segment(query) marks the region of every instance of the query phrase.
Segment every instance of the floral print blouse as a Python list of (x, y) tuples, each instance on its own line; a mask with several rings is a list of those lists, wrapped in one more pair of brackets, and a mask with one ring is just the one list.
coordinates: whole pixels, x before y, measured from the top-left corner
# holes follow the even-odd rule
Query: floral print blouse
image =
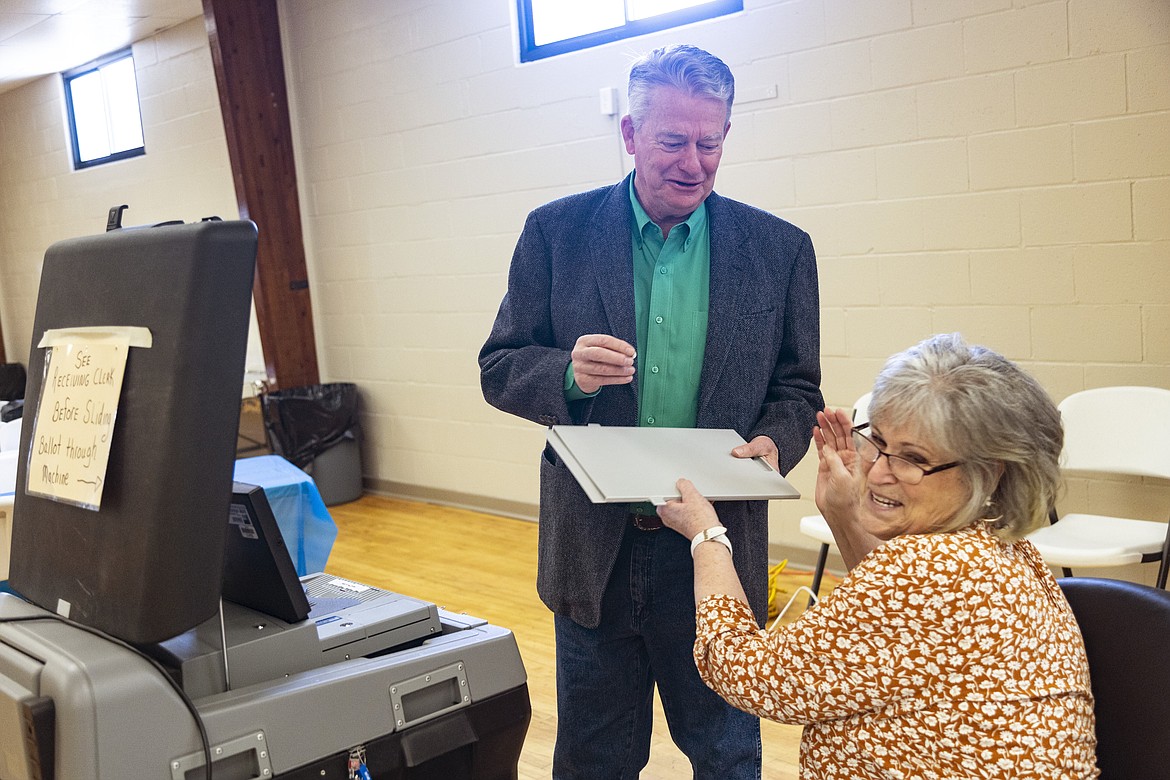
[(800, 763), (802, 780), (1009, 778), (1097, 778), (1093, 706), (1085, 648), (1075, 619), (1053, 576), (1029, 541), (1004, 544), (979, 523), (953, 533), (898, 536), (868, 554), (836, 589), (792, 623), (771, 632), (759, 629), (747, 605), (724, 595), (708, 597), (699, 605), (695, 660), (705, 682), (738, 708), (783, 723), (804, 724)]

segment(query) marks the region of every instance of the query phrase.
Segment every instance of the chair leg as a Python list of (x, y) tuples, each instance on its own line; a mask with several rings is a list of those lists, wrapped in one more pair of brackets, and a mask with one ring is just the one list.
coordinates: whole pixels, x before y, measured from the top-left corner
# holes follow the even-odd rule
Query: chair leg
[[(1048, 515), (1050, 524), (1055, 524), (1060, 520), (1055, 506), (1050, 506)], [(1069, 578), (1073, 577), (1073, 573), (1071, 569), (1067, 567), (1061, 567), (1062, 575)]]
[(1167, 535), (1164, 541), (1161, 556), (1157, 581), (1157, 587), (1164, 589), (1166, 588), (1167, 577), (1170, 572), (1170, 526), (1168, 524)]
[(812, 607), (819, 595), (819, 590), (828, 556), (829, 548), (829, 544), (822, 544), (819, 551), (818, 558), (811, 586), (811, 590), (814, 596), (811, 595), (807, 606)]

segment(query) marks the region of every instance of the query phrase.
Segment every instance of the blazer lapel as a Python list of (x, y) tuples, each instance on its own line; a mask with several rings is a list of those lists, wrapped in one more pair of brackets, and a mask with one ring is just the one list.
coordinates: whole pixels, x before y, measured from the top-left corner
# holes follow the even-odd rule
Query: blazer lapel
[(700, 393), (697, 418), (701, 425), (705, 409), (711, 401), (719, 378), (723, 373), (731, 346), (744, 297), (741, 293), (744, 284), (749, 282), (749, 260), (744, 247), (747, 238), (734, 214), (724, 199), (713, 192), (706, 201), (710, 226), (710, 287), (708, 311), (709, 315), (704, 357), (700, 380)]
[(631, 206), (629, 200), (629, 177), (612, 189), (593, 216), (587, 235), (589, 257), (606, 316), (610, 326), (610, 334), (637, 347), (634, 305), (634, 290), (632, 248), (630, 232)]

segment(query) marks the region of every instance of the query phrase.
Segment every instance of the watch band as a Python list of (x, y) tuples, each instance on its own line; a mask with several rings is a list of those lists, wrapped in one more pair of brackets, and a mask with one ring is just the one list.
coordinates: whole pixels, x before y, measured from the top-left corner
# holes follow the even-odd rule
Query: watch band
[(690, 550), (693, 558), (696, 548), (701, 544), (708, 541), (714, 541), (719, 543), (727, 548), (729, 554), (733, 554), (731, 542), (727, 536), (727, 528), (723, 526), (714, 526), (698, 533), (691, 541)]

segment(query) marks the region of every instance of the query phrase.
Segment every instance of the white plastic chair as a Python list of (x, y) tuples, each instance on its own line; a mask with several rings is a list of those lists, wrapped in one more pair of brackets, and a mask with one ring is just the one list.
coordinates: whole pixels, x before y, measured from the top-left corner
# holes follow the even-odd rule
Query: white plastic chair
[[(1170, 390), (1164, 388), (1119, 386), (1094, 389), (1074, 393), (1059, 404), (1065, 431), (1062, 468), (1066, 472), (1082, 472), (1136, 476), (1170, 481)], [(1157, 581), (1158, 588), (1165, 588), (1170, 560), (1170, 527), (1167, 523), (1095, 514), (1069, 513), (1058, 519), (1053, 509), (1053, 523), (1028, 535), (1048, 564), (1062, 567), (1066, 576), (1071, 576), (1071, 568), (1115, 567), (1137, 563), (1161, 561)]]
[[(819, 596), (819, 590), (830, 547), (835, 545), (832, 533), (827, 523), (820, 514), (801, 517), (799, 528), (802, 533), (821, 543), (816, 566), (811, 587), (812, 595), (809, 602), (810, 607)], [(865, 393), (854, 403), (852, 417), (855, 425), (868, 421), (868, 409), (872, 393)]]

